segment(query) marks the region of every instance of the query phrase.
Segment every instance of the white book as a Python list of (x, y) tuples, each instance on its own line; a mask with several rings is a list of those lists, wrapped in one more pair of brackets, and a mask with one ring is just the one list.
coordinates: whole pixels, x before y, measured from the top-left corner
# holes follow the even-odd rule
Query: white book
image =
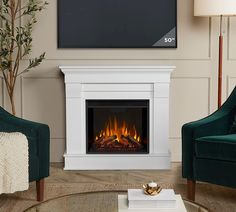
[(141, 209), (147, 208), (151, 209), (152, 208), (172, 208), (176, 207), (176, 197), (173, 189), (162, 189), (162, 191), (157, 195), (155, 196), (145, 195), (142, 189), (128, 189), (128, 205), (130, 209), (134, 209), (143, 208)]
[(148, 209), (147, 208), (143, 209), (132, 209), (128, 208), (128, 200), (127, 195), (118, 195), (118, 212), (158, 212), (187, 212), (186, 208), (185, 207), (184, 203), (180, 195), (176, 195), (176, 207), (174, 208), (170, 208)]

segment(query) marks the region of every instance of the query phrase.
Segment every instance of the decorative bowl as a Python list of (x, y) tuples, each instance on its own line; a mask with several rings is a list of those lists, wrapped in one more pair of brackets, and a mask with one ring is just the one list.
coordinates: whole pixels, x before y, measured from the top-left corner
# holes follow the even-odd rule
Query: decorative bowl
[(153, 187), (149, 185), (151, 183), (144, 185), (143, 186), (143, 190), (146, 195), (150, 195), (153, 196), (157, 195), (161, 192), (162, 188), (161, 187), (157, 185)]

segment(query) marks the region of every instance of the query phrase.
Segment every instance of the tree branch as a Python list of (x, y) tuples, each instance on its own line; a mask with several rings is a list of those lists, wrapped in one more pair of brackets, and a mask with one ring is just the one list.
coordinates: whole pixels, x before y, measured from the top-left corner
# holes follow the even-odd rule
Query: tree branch
[[(26, 0), (22, 8), (21, 0), (1, 0), (0, 5), (0, 20), (2, 24), (0, 28), (0, 72), (2, 72), (4, 80), (11, 102), (12, 108), (14, 108), (14, 92), (16, 81), (18, 76), (29, 71), (39, 65), (42, 61), (44, 59), (45, 53), (33, 59), (29, 59), (29, 66), (19, 73), (20, 67), (20, 61), (22, 56), (21, 51), (24, 50), (23, 56), (29, 55), (31, 50), (32, 42), (32, 32), (33, 26), (36, 22), (35, 16), (37, 12), (43, 10), (48, 3), (43, 0)], [(29, 16), (29, 22), (23, 26), (16, 20), (24, 16)]]
[(14, 66), (13, 71), (14, 76), (17, 76), (18, 69), (19, 65), (18, 65), (20, 61), (19, 62), (20, 58), (20, 49), (21, 51), (20, 47), (18, 47), (17, 56), (16, 57)]
[(6, 75), (4, 71), (2, 71), (5, 83), (6, 83), (7, 90), (9, 95), (10, 95), (10, 86)]
[(18, 0), (17, 3), (14, 14), (16, 16), (18, 9), (20, 5), (20, 1), (22, 0)]

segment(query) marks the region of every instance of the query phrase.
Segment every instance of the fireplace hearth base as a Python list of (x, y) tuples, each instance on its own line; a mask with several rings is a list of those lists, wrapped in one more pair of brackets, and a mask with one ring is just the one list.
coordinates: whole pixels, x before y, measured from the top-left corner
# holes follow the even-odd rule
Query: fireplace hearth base
[[(170, 169), (170, 159), (169, 144), (168, 140), (169, 134), (169, 94), (170, 74), (176, 68), (171, 66), (63, 66), (59, 68), (65, 75), (66, 97), (66, 151), (64, 155), (65, 163), (64, 170), (93, 170), (152, 169)], [(102, 154), (102, 149), (98, 152), (88, 152), (86, 125), (86, 102), (95, 100), (118, 100), (131, 101), (129, 100), (147, 101), (149, 105), (148, 122), (149, 127), (147, 136), (149, 141), (144, 154), (140, 152), (132, 152), (132, 148), (128, 153), (119, 154), (112, 152), (106, 149), (106, 153)], [(126, 136), (130, 136), (132, 132), (125, 133), (118, 130), (113, 136), (111, 140), (117, 143), (111, 143), (118, 149), (119, 145), (123, 148), (120, 142), (125, 136), (128, 141), (139, 142), (145, 135), (137, 128), (138, 133), (131, 138)], [(96, 141), (104, 138), (109, 138), (111, 133), (103, 134), (106, 128), (110, 129), (112, 124), (106, 124), (103, 129), (103, 123), (101, 132), (97, 131), (92, 138)]]
[(85, 159), (85, 154), (79, 155), (64, 155), (65, 159), (65, 165), (64, 170), (137, 170), (150, 169), (148, 170), (155, 169), (170, 169), (170, 151), (166, 154), (153, 154), (148, 156), (142, 155), (132, 155), (134, 154), (128, 155), (106, 155), (108, 154), (102, 155), (87, 155)]

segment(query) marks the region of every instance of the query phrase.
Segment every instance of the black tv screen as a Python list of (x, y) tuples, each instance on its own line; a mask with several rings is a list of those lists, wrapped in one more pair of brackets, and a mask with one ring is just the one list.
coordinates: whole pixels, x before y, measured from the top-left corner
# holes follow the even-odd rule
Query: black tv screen
[(176, 0), (58, 0), (58, 47), (61, 48), (177, 48), (177, 4)]

